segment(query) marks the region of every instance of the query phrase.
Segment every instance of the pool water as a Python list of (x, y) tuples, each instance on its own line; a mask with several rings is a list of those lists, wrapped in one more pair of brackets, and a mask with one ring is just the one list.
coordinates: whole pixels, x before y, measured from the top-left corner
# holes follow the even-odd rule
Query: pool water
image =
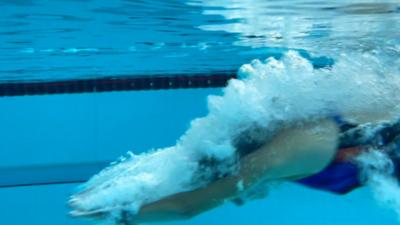
[[(330, 69), (332, 61), (336, 62), (343, 56), (354, 59), (354, 64), (362, 64), (367, 72), (398, 73), (400, 66), (400, 2), (363, 0), (321, 2), (308, 0), (296, 1), (221, 0), (155, 1), (118, 0), (107, 2), (98, 0), (86, 1), (60, 0), (56, 1), (0, 0), (0, 83), (39, 82), (88, 78), (185, 74), (210, 74), (222, 71), (237, 71), (240, 66), (254, 59), (264, 59), (270, 56), (280, 58), (289, 50), (297, 50), (315, 66)], [(174, 145), (176, 141), (189, 127), (192, 119), (207, 115), (210, 107), (206, 96), (223, 94), (221, 88), (205, 88), (201, 89), (158, 90), (7, 97), (0, 97), (0, 206), (1, 224), (31, 225), (62, 224), (93, 224), (89, 221), (70, 218), (66, 201), (80, 183), (128, 151), (138, 153)], [(368, 186), (344, 195), (335, 195), (289, 183), (272, 187), (266, 199), (253, 201), (239, 207), (230, 203), (187, 221), (169, 223), (172, 224), (353, 224), (398, 224), (396, 200), (390, 207), (375, 200), (373, 191)], [(351, 76), (356, 72), (343, 70)]]

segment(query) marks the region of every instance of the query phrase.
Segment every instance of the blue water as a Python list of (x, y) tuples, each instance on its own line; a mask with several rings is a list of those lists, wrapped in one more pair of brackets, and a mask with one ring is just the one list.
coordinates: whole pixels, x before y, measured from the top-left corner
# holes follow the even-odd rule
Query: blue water
[[(316, 57), (333, 58), (340, 52), (352, 51), (385, 53), (388, 57), (398, 56), (400, 38), (399, 2), (393, 1), (382, 3), (355, 1), (353, 5), (345, 2), (324, 3), (309, 1), (273, 3), (268, 4), (261, 1), (130, 1), (36, 1), (22, 0), (14, 1), (0, 0), (0, 82), (31, 80), (49, 80), (87, 77), (164, 74), (171, 74), (179, 72), (205, 72), (225, 70), (235, 70), (252, 59), (281, 54), (288, 49), (298, 49)], [(221, 94), (221, 89), (127, 92), (0, 98), (0, 182), (10, 184), (35, 182), (39, 180), (50, 183), (54, 181), (86, 177), (96, 170), (72, 170), (91, 163), (103, 164), (114, 160), (129, 150), (138, 153), (151, 149), (173, 145), (175, 141), (188, 127), (191, 119), (207, 114), (206, 97), (210, 94)], [(266, 199), (254, 201), (240, 207), (229, 204), (201, 215), (191, 220), (170, 224), (207, 224), (211, 225), (232, 224), (285, 224), (398, 224), (398, 218), (394, 211), (378, 205), (368, 188), (359, 189), (347, 195), (339, 196), (306, 188), (293, 184), (286, 184), (272, 190)], [(67, 198), (78, 184), (54, 184), (0, 188), (0, 224), (32, 225), (93, 224), (89, 222), (68, 217)], [(354, 25), (364, 23), (357, 31), (353, 31)], [(60, 167), (59, 173), (51, 172)]]
[(210, 23), (225, 23), (224, 19), (219, 16), (202, 16), (202, 7), (183, 4), (179, 1), (158, 1), (154, 3), (150, 1), (118, 1), (107, 3), (99, 1), (81, 1), (0, 1), (2, 8), (0, 38), (1, 45), (0, 66), (0, 80), (31, 79), (57, 79), (83, 77), (95, 77), (111, 75), (133, 75), (160, 74), (182, 72), (207, 72), (237, 68), (242, 64), (254, 58), (254, 55), (264, 55), (267, 51), (274, 53), (279, 50), (263, 48), (256, 51), (251, 48), (232, 45), (237, 35), (219, 31), (205, 32), (196, 27)]

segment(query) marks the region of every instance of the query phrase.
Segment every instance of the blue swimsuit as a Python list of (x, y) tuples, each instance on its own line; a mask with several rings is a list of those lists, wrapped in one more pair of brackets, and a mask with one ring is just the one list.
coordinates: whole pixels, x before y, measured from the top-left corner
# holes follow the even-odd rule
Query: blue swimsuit
[(359, 168), (354, 164), (350, 162), (333, 162), (326, 168), (322, 171), (317, 174), (295, 181), (298, 183), (314, 188), (328, 191), (333, 192), (339, 194), (344, 194), (356, 188), (362, 186), (359, 177)]
[[(383, 148), (388, 153), (395, 165), (395, 176), (399, 177), (400, 171), (400, 160), (398, 154), (396, 154), (400, 148), (400, 120), (392, 124), (382, 124), (372, 137), (367, 139), (364, 135), (367, 131), (363, 127), (340, 123), (337, 123), (341, 129), (341, 137), (339, 141), (338, 151), (346, 151), (346, 148), (350, 147), (365, 146), (372, 146), (381, 149)], [(298, 183), (314, 188), (331, 192), (338, 194), (344, 194), (358, 187), (362, 186), (362, 183), (360, 179), (360, 169), (354, 162), (335, 160), (323, 170), (317, 174), (295, 181)]]

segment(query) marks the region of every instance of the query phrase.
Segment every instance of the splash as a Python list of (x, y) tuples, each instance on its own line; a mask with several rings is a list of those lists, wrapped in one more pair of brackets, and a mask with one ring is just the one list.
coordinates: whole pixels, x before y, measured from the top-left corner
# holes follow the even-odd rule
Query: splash
[(386, 153), (378, 150), (373, 150), (359, 156), (357, 160), (362, 169), (362, 175), (366, 183), (372, 190), (375, 198), (380, 204), (386, 207), (390, 208), (394, 210), (398, 216), (399, 221), (400, 219), (400, 185), (396, 178), (393, 176), (394, 170), (394, 164)]
[[(101, 214), (106, 213), (107, 217), (116, 216), (122, 210), (136, 213), (141, 206), (175, 193), (194, 189), (207, 184), (214, 173), (231, 173), (235, 155), (234, 141), (244, 132), (256, 126), (272, 134), (279, 126), (297, 121), (307, 120), (341, 114), (348, 120), (356, 122), (386, 120), (399, 115), (398, 103), (400, 99), (398, 88), (400, 84), (400, 78), (397, 71), (381, 65), (379, 59), (370, 55), (341, 55), (330, 69), (314, 69), (311, 63), (296, 52), (290, 51), (280, 60), (269, 58), (264, 61), (256, 60), (242, 66), (239, 71), (240, 80), (236, 79), (231, 80), (221, 96), (208, 96), (208, 113), (205, 117), (194, 119), (190, 127), (178, 140), (175, 146), (155, 150), (138, 155), (132, 155), (105, 169), (81, 187), (80, 191), (72, 197), (70, 202), (76, 215)], [(206, 158), (215, 160), (218, 164), (217, 170), (199, 169), (199, 161)]]

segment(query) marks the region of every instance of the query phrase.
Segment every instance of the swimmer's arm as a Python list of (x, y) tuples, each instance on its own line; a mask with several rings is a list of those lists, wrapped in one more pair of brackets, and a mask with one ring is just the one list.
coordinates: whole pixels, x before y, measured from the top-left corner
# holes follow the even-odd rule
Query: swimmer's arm
[[(201, 213), (216, 207), (222, 204), (226, 201), (236, 196), (240, 193), (240, 189), (238, 187), (239, 182), (243, 183), (244, 188), (250, 186), (251, 182), (257, 178), (254, 176), (249, 176), (243, 177), (242, 172), (250, 172), (242, 169), (239, 174), (239, 175), (227, 177), (222, 179), (217, 180), (207, 186), (207, 187), (196, 189), (192, 191), (183, 192), (172, 195), (155, 202), (145, 205), (140, 209), (139, 213), (131, 219), (136, 223), (140, 223), (155, 222), (175, 220), (189, 219)], [(248, 160), (242, 160), (244, 164)]]
[[(248, 175), (251, 172), (245, 169), (240, 171), (239, 175), (227, 177), (222, 179), (217, 180), (203, 188), (196, 189), (192, 191), (183, 192), (172, 195), (152, 203), (143, 206), (140, 210), (138, 214), (131, 218), (135, 223), (142, 223), (166, 221), (189, 219), (201, 213), (216, 207), (222, 204), (226, 201), (233, 198), (239, 194), (241, 190), (237, 187), (240, 181), (244, 189), (257, 179), (257, 176)], [(248, 160), (242, 160), (241, 164), (245, 164), (253, 157), (247, 157)], [(252, 153), (256, 158), (258, 154)]]
[(244, 157), (240, 162), (240, 170), (238, 175), (225, 178), (215, 181), (206, 187), (186, 192), (176, 194), (146, 205), (141, 208), (138, 214), (134, 216), (133, 221), (138, 223), (185, 219), (190, 218), (210, 209), (214, 208), (231, 199), (239, 194), (238, 183), (240, 182), (245, 190), (261, 180), (293, 179), (310, 175), (317, 172), (322, 169), (330, 162), (334, 155), (337, 143), (337, 135), (338, 131), (335, 125), (329, 121), (325, 120), (314, 124), (310, 124), (306, 126), (284, 130), (277, 135), (272, 142), (265, 145), (258, 150)]
[(238, 175), (224, 178), (215, 181), (205, 187), (185, 192), (178, 193), (149, 204), (145, 205), (140, 209), (138, 214), (134, 216), (130, 219), (136, 223), (156, 222), (176, 220), (189, 219), (201, 213), (216, 207), (222, 204), (227, 200), (231, 199), (239, 194), (238, 183), (242, 182), (244, 188), (251, 185), (249, 184), (258, 177), (249, 175), (251, 171), (247, 171), (250, 169), (247, 165), (251, 160), (259, 155), (258, 153), (252, 153), (244, 158), (240, 163), (242, 165)]
[(141, 208), (138, 214), (134, 216), (133, 221), (137, 223), (141, 223), (176, 220), (189, 219), (203, 212), (221, 205), (226, 199), (237, 194), (238, 192), (236, 186), (238, 179), (237, 177), (228, 177), (214, 182), (205, 188), (200, 188), (192, 191), (184, 192), (172, 195), (158, 201), (146, 205)]

